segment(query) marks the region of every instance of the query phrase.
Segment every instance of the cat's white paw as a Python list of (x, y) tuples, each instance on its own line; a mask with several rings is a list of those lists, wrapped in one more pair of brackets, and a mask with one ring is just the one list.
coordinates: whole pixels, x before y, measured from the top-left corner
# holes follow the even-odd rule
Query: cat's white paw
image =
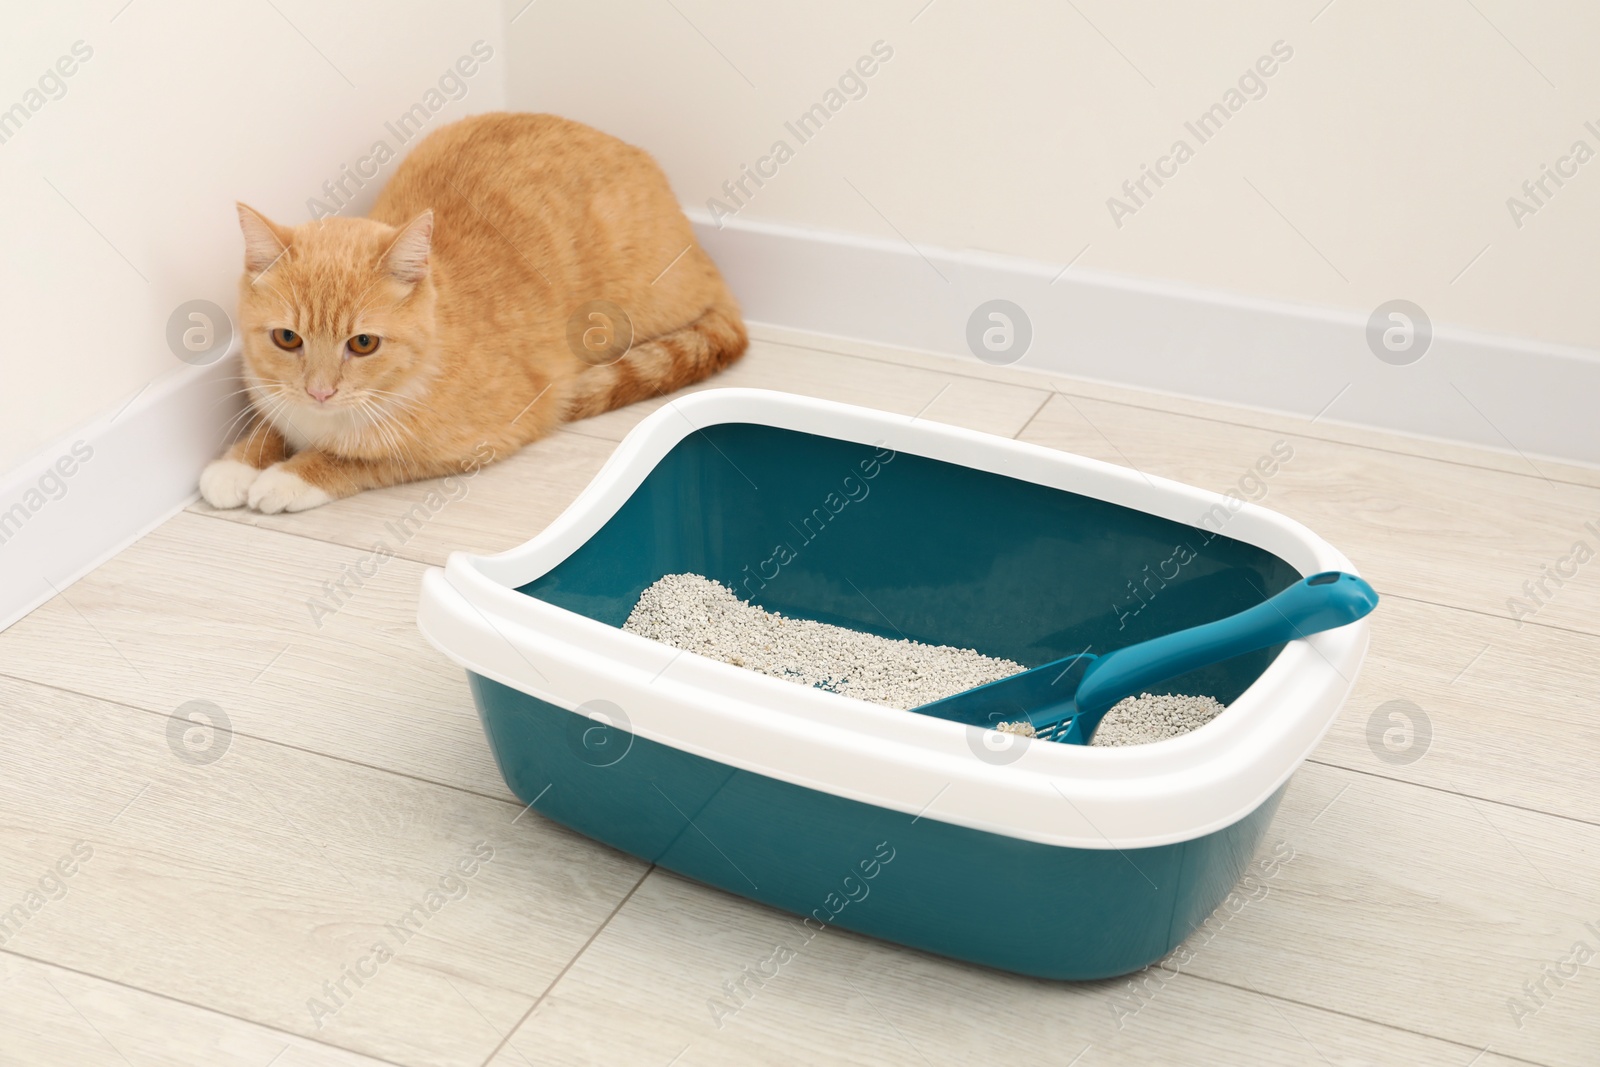
[(237, 508), (245, 504), (250, 487), (262, 472), (258, 469), (238, 460), (223, 458), (209, 463), (200, 476), (199, 487), (201, 495), (210, 506), (221, 509)]
[(309, 483), (279, 463), (261, 472), (248, 490), (248, 503), (251, 508), (262, 513), (271, 514), (285, 511), (296, 512), (322, 505), (333, 499), (327, 492)]

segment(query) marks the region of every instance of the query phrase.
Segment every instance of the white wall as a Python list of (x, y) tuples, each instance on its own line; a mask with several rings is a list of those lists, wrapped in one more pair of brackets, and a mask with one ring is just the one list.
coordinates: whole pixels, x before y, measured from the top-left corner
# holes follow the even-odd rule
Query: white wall
[[(9, 4), (0, 46), (0, 109), (38, 105), (0, 147), (0, 472), (67, 431), (118, 407), (154, 379), (183, 366), (164, 341), (168, 316), (181, 302), (204, 297), (232, 311), (241, 253), (233, 203), (239, 198), (288, 223), (308, 219), (307, 201), (381, 139), (396, 141), (383, 125), (437, 87), (440, 76), (482, 39), (495, 53), (428, 121), (432, 127), (473, 112), (504, 107), (503, 15), (497, 0), (453, 0), (448, 4), (283, 0), (221, 4), (199, 0), (100, 0), (94, 3)], [(59, 87), (47, 77), (44, 92), (28, 92), (76, 44), (91, 53)], [(350, 210), (364, 211), (393, 162), (362, 191)]]
[[(1592, 294), (1600, 259), (1600, 159), (1590, 162), (1518, 227), (1505, 202), (1580, 139), (1600, 153), (1600, 71), (1590, 55), (1600, 38), (1600, 7), (1575, 3), (1530, 5), (1506, 0), (1283, 0), (1006, 2), (828, 0), (783, 8), (726, 0), (541, 0), (515, 19), (508, 36), (511, 106), (578, 117), (649, 148), (665, 166), (682, 201), (701, 207), (781, 137), (797, 152), (736, 216), (1003, 254), (1083, 267), (1367, 314), (1391, 298), (1412, 299), (1439, 323), (1591, 348), (1600, 344)], [(813, 141), (800, 146), (782, 125), (821, 98), (842, 72), (881, 38), (895, 53)], [(1205, 145), (1184, 128), (1281, 39), (1294, 54)], [(1115, 225), (1106, 201), (1183, 137), (1197, 152), (1132, 216)]]

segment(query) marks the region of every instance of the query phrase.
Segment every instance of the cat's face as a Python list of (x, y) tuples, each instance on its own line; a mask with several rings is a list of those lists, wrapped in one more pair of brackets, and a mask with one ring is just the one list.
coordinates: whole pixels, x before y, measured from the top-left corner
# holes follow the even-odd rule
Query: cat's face
[(372, 220), (332, 218), (283, 228), (241, 204), (239, 214), (246, 244), (246, 270), (241, 280), (239, 313), (244, 360), (257, 405), (271, 421), (326, 422), (331, 418), (354, 426), (384, 421), (384, 414), (413, 404), (433, 365), (435, 291), (428, 267), (433, 215), (427, 212), (402, 230)]

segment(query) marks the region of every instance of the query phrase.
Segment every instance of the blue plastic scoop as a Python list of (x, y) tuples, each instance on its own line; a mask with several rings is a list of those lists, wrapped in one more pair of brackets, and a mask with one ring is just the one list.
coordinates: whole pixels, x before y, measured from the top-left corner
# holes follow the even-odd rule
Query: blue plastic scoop
[(1311, 575), (1261, 603), (1228, 617), (1101, 654), (1080, 653), (911, 709), (920, 713), (972, 725), (989, 726), (999, 722), (1030, 725), (1036, 737), (1067, 743), (1088, 745), (1106, 712), (1123, 699), (1164, 680), (1253, 651), (1352, 623), (1373, 611), (1379, 597), (1367, 582), (1346, 572), (1332, 571)]

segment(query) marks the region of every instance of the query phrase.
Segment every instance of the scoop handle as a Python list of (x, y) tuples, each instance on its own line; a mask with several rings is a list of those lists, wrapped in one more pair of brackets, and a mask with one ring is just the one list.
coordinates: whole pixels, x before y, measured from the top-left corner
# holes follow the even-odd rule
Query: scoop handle
[(1242, 654), (1351, 623), (1370, 613), (1378, 602), (1378, 595), (1366, 581), (1347, 572), (1328, 571), (1306, 577), (1265, 601), (1231, 616), (1103, 654), (1087, 671), (1074, 696), (1078, 712), (1074, 733), (1082, 733), (1085, 744), (1104, 714), (1119, 701), (1155, 683)]

